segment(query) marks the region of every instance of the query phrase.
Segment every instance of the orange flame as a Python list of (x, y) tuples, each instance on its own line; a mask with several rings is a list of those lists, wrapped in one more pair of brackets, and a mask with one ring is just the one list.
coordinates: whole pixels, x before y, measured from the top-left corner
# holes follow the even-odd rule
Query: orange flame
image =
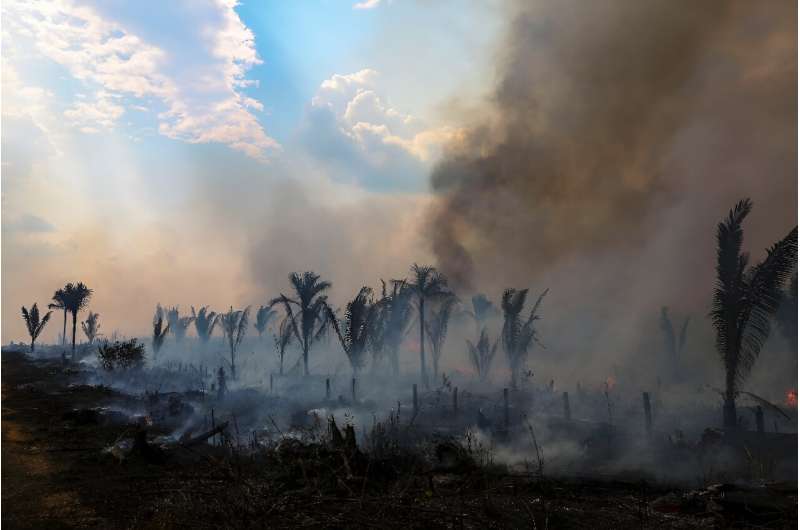
[(786, 397), (786, 405), (791, 408), (796, 408), (798, 403), (797, 400), (798, 399), (797, 390), (792, 389), (787, 392)]

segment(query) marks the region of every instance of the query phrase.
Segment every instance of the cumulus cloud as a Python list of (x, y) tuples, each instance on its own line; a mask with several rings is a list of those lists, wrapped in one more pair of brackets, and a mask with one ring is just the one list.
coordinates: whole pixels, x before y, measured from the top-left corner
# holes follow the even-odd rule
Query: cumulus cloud
[(74, 102), (64, 113), (70, 123), (84, 132), (110, 129), (124, 112), (123, 104), (141, 106), (139, 99), (152, 98), (162, 107), (157, 115), (160, 133), (174, 139), (192, 143), (220, 142), (260, 160), (280, 146), (267, 135), (254, 113), (263, 109), (262, 104), (242, 92), (251, 82), (246, 79), (247, 70), (259, 63), (252, 32), (244, 25), (234, 9), (236, 3), (231, 0), (191, 4), (199, 24), (186, 24), (182, 18), (171, 21), (177, 32), (194, 31), (196, 35), (155, 45), (129, 28), (124, 16), (112, 20), (102, 15), (98, 6), (79, 5), (69, 0), (44, 0), (25, 2), (11, 0), (3, 4), (5, 46), (17, 67), (24, 60), (46, 58), (58, 64), (93, 94), (93, 101)]
[(460, 134), (459, 129), (452, 127), (429, 127), (423, 120), (394, 108), (379, 88), (379, 73), (372, 69), (365, 69), (349, 74), (337, 74), (322, 82), (312, 101), (301, 135), (305, 146), (312, 156), (324, 163), (339, 168), (340, 178), (359, 183), (373, 189), (419, 189), (423, 187), (426, 173), (431, 163), (438, 155), (443, 144), (453, 140)]

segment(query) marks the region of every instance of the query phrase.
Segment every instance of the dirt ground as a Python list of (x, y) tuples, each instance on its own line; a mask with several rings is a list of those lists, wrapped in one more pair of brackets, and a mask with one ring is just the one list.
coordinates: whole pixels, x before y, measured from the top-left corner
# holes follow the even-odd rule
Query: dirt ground
[(136, 426), (101, 422), (75, 416), (71, 410), (124, 403), (136, 398), (118, 394), (106, 388), (83, 385), (56, 361), (34, 361), (19, 353), (4, 352), (2, 356), (2, 524), (7, 528), (531, 528), (795, 528), (797, 513), (796, 485), (788, 490), (782, 509), (753, 517), (720, 508), (687, 510), (663, 499), (683, 498), (684, 492), (638, 483), (604, 480), (544, 480), (477, 469), (465, 473), (411, 472), (374, 484), (374, 469), (358, 477), (337, 467), (322, 477), (320, 459), (309, 452), (299, 453), (293, 460), (244, 458), (218, 451), (176, 449), (163, 455), (163, 461), (131, 458), (120, 460), (103, 450), (124, 437), (133, 435)]

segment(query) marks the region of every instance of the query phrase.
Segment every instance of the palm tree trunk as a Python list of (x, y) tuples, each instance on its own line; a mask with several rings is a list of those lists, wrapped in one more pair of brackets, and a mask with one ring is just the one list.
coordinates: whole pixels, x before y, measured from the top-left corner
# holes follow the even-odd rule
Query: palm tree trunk
[(420, 357), (421, 379), (422, 384), (427, 388), (428, 386), (428, 381), (426, 367), (425, 345), (424, 334), (424, 299), (421, 296), (419, 306), (420, 337)]
[(738, 427), (738, 422), (735, 399), (735, 378), (733, 370), (728, 370), (726, 374), (726, 386), (723, 407), (723, 428), (731, 430), (736, 430)]
[(34, 353), (35, 351), (35, 339), (32, 339), (31, 342), (31, 353)]
[(76, 333), (77, 317), (77, 313), (73, 313), (72, 324), (72, 358), (74, 362), (76, 355), (75, 349), (76, 339)]
[(232, 381), (236, 380), (236, 374), (235, 357), (235, 353), (234, 349), (231, 349), (231, 379)]
[(439, 372), (438, 359), (438, 358), (434, 353), (433, 358), (434, 379), (434, 384), (438, 384), (439, 377), (438, 379)]
[(67, 310), (65, 307), (64, 310), (63, 326), (62, 333), (62, 346), (66, 346), (66, 336), (67, 314)]
[(308, 360), (309, 348), (307, 343), (304, 343), (303, 348), (303, 355), (304, 371), (304, 375), (307, 376), (309, 375), (309, 367)]

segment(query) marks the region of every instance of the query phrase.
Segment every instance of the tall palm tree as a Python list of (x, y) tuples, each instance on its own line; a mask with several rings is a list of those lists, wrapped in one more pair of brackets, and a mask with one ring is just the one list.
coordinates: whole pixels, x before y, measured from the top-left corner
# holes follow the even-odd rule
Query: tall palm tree
[(485, 326), (481, 331), (477, 344), (473, 344), (471, 341), (467, 340), (469, 358), (475, 369), (480, 381), (485, 382), (488, 378), (492, 362), (495, 356), (499, 343), (497, 339), (492, 346)]
[(34, 353), (35, 349), (35, 341), (40, 334), (51, 317), (52, 311), (48, 311), (41, 319), (37, 304), (35, 302), (30, 310), (27, 310), (24, 306), (21, 308), (22, 316), (25, 322), (29, 334), (31, 338), (31, 353)]
[(380, 321), (380, 345), (385, 353), (387, 353), (392, 367), (392, 371), (395, 376), (399, 376), (399, 363), (398, 350), (408, 331), (413, 316), (412, 293), (405, 280), (391, 280), (392, 289), (388, 292), (386, 282), (382, 281), (382, 296), (378, 303), (381, 314)]
[(327, 302), (327, 295), (322, 294), (331, 287), (331, 283), (326, 281), (320, 281), (320, 275), (309, 271), (302, 274), (295, 272), (288, 275), (291, 285), (295, 292), (295, 298), (290, 298), (283, 294), (270, 301), (270, 307), (279, 304), (283, 305), (293, 332), (300, 346), (303, 353), (304, 374), (309, 376), (309, 353), (315, 340), (319, 338), (326, 332), (329, 321), (329, 314), (330, 308)]
[(72, 353), (73, 361), (75, 358), (75, 347), (76, 341), (77, 317), (79, 312), (87, 306), (93, 292), (94, 291), (81, 282), (76, 283), (78, 284), (68, 283), (64, 288), (64, 300), (67, 310), (72, 316)]
[(710, 315), (716, 334), (716, 346), (725, 370), (725, 384), (723, 414), (723, 424), (726, 429), (735, 429), (737, 425), (736, 401), (740, 388), (753, 366), (771, 330), (771, 319), (777, 311), (780, 304), (782, 286), (791, 274), (797, 260), (797, 227), (767, 250), (767, 255), (762, 262), (748, 267), (749, 254), (742, 251), (743, 234), (742, 223), (752, 209), (751, 199), (743, 199), (737, 203), (717, 228), (717, 278)]
[(455, 296), (447, 296), (441, 303), (439, 308), (431, 310), (430, 318), (426, 321), (425, 326), (428, 337), (431, 343), (431, 349), (434, 373), (434, 381), (438, 381), (439, 369), (439, 363), (443, 350), (444, 343), (446, 338), (449, 321), (453, 311), (458, 301)]
[(165, 317), (165, 312), (161, 305), (158, 303), (153, 320), (153, 332), (152, 345), (155, 359), (163, 345), (170, 327)]
[(95, 339), (98, 335), (99, 327), (99, 314), (90, 311), (85, 322), (84, 320), (81, 324), (82, 329), (87, 338), (89, 344), (92, 344)]
[(62, 335), (61, 339), (62, 345), (66, 345), (66, 335), (67, 313), (68, 313), (65, 302), (65, 294), (64, 289), (57, 289), (52, 297), (53, 303), (48, 304), (48, 309), (55, 310), (63, 310), (63, 320)]
[(197, 313), (192, 305), (191, 309), (192, 313), (191, 319), (193, 319), (198, 337), (202, 343), (207, 343), (210, 339), (213, 333), (214, 328), (218, 321), (217, 313), (213, 311), (208, 311), (208, 306), (201, 307)]
[(254, 325), (258, 333), (260, 339), (261, 339), (271, 320), (272, 320), (278, 316), (278, 312), (270, 306), (260, 306), (256, 314), (256, 321)]
[(243, 310), (235, 310), (231, 307), (227, 313), (220, 313), (219, 318), (221, 327), (228, 342), (230, 353), (231, 378), (235, 380), (237, 376), (236, 373), (236, 355), (239, 347), (245, 337), (249, 319), (250, 305)]
[(356, 297), (346, 305), (345, 315), (341, 325), (333, 312), (326, 305), (326, 312), (353, 370), (355, 376), (359, 371), (366, 364), (368, 348), (375, 335), (375, 331), (379, 325), (380, 312), (378, 304), (374, 303), (372, 296), (373, 292), (370, 287), (362, 287)]
[(501, 338), (503, 347), (508, 359), (511, 370), (511, 387), (517, 390), (519, 381), (519, 374), (524, 365), (528, 352), (534, 341), (538, 341), (536, 330), (533, 323), (540, 318), (537, 312), (544, 297), (549, 290), (545, 290), (539, 297), (526, 320), (522, 315), (528, 293), (528, 289), (519, 290), (511, 288), (505, 290), (502, 296), (501, 307), (504, 317), (504, 321)]
[(443, 297), (450, 294), (447, 285), (447, 280), (445, 276), (441, 274), (432, 266), (421, 266), (415, 263), (411, 268), (412, 277), (409, 283), (409, 286), (417, 302), (417, 312), (419, 321), (420, 361), (421, 379), (426, 388), (429, 384), (427, 373), (425, 350), (425, 313), (426, 302)]

